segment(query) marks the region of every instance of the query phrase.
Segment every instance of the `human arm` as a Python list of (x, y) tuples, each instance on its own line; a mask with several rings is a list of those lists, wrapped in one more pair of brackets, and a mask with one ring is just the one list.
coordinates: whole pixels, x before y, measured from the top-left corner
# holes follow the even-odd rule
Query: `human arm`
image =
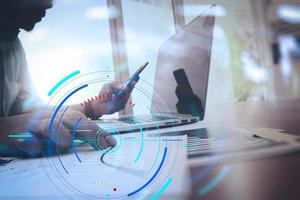
[[(108, 133), (102, 130), (93, 122), (88, 120), (82, 113), (74, 111), (67, 111), (64, 116), (60, 124), (58, 119), (55, 119), (51, 130), (47, 130), (51, 119), (47, 112), (39, 113), (38, 112), (25, 114), (2, 118), (0, 118), (0, 145), (7, 145), (10, 149), (0, 153), (2, 154), (9, 155), (13, 152), (20, 156), (39, 156), (41, 155), (46, 144), (49, 142), (63, 151), (67, 150), (71, 147), (73, 140), (72, 135), (70, 130), (74, 130), (77, 136), (84, 141), (88, 141), (89, 144), (96, 149), (102, 148), (113, 147), (116, 145), (115, 139)], [(81, 122), (75, 129), (74, 125), (76, 120), (80, 118)]]
[[(99, 93), (100, 94), (91, 100), (87, 101), (86, 101), (84, 105), (83, 106), (78, 104), (76, 105), (72, 105), (71, 108), (75, 110), (85, 114), (87, 117), (92, 118), (98, 118), (104, 115), (112, 114), (121, 110), (124, 109), (130, 97), (131, 93), (135, 86), (138, 80), (137, 78), (137, 80), (132, 82), (129, 86), (124, 88), (122, 83), (117, 81), (112, 82), (104, 85)], [(122, 88), (124, 91), (124, 95), (122, 96), (118, 96), (117, 94)]]

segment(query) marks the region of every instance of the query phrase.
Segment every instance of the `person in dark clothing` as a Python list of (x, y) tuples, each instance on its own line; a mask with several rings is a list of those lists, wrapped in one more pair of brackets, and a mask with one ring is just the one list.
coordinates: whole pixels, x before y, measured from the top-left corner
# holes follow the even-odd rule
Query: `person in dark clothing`
[[(126, 95), (121, 100), (116, 98), (112, 91), (122, 86), (117, 82), (110, 83), (104, 86), (99, 94), (105, 94), (107, 99), (100, 99), (87, 103), (84, 107), (77, 105), (72, 105), (71, 110), (67, 112), (59, 126), (59, 141), (53, 136), (54, 130), (49, 131), (42, 126), (49, 121), (50, 114), (44, 113), (40, 115), (35, 114), (42, 108), (44, 104), (37, 96), (31, 81), (22, 44), (18, 38), (19, 29), (23, 29), (29, 31), (33, 30), (36, 23), (40, 22), (46, 14), (46, 10), (53, 6), (53, 0), (1, 0), (0, 3), (0, 145), (1, 153), (8, 155), (13, 151), (18, 154), (29, 156), (36, 156), (41, 154), (44, 146), (43, 140), (50, 140), (58, 147), (63, 150), (70, 148), (72, 143), (72, 138), (70, 130), (75, 119), (82, 118), (82, 121), (90, 121), (81, 128), (91, 131), (76, 133), (81, 137), (95, 140), (94, 148), (102, 148), (113, 147), (116, 145), (116, 141), (112, 135), (102, 130), (92, 121), (87, 117), (100, 117), (105, 114), (112, 114), (124, 108), (126, 103), (135, 84), (126, 91)], [(30, 132), (31, 137), (24, 139), (18, 139), (10, 138), (9, 135), (14, 134), (22, 134)], [(24, 109), (24, 103), (30, 99), (30, 108)], [(58, 127), (58, 121), (55, 119), (53, 127)], [(27, 129), (29, 123), (31, 128)]]

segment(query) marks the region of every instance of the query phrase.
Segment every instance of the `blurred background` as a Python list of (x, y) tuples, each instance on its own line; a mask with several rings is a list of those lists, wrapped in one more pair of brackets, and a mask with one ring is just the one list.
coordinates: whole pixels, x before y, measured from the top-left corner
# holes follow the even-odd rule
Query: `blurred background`
[[(237, 1), (219, 0), (57, 0), (53, 8), (47, 12), (47, 17), (30, 33), (22, 32), (20, 36), (27, 54), (28, 63), (31, 75), (36, 88), (42, 99), (47, 102), (49, 98), (46, 94), (57, 82), (67, 75), (79, 69), (82, 74), (97, 71), (108, 71), (112, 73), (112, 79), (125, 80), (144, 62), (149, 61), (151, 65), (140, 75), (143, 80), (153, 85), (157, 58), (157, 52), (160, 44), (174, 34), (209, 7), (213, 3), (217, 4), (216, 15), (216, 24), (214, 35), (207, 103), (207, 107), (213, 107), (217, 105), (241, 101), (263, 101), (300, 98), (300, 0), (241, 0)], [(128, 109), (120, 114), (145, 114), (152, 103), (142, 92), (135, 91), (132, 96), (136, 106)], [(151, 87), (142, 81), (138, 84), (140, 88), (147, 88), (147, 92), (152, 93)], [(72, 103), (78, 103), (84, 100), (74, 98)], [(90, 96), (96, 95), (98, 91), (94, 91)]]

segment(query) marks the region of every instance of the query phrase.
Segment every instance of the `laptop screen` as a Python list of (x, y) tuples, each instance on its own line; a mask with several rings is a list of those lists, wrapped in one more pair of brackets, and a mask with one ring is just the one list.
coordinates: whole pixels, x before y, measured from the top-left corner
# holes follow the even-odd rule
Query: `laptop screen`
[(152, 98), (152, 111), (159, 113), (166, 113), (189, 114), (195, 116), (199, 116), (201, 120), (204, 118), (205, 107), (207, 92), (210, 60), (215, 19), (214, 15), (207, 15), (203, 14), (196, 18), (182, 29), (162, 44), (159, 49), (158, 56), (157, 67), (155, 77), (154, 90)]

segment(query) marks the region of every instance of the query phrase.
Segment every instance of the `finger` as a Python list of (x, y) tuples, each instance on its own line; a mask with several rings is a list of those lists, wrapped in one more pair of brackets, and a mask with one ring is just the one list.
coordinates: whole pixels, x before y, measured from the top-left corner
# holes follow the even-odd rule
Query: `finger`
[(78, 131), (78, 128), (76, 132), (80, 137), (82, 137), (85, 139), (91, 139), (93, 148), (94, 147), (96, 147), (96, 149), (104, 149), (109, 147), (113, 147), (116, 145), (116, 141), (114, 137), (109, 133), (101, 129), (95, 122), (91, 120), (88, 120), (83, 123), (83, 124)]
[(77, 139), (78, 139), (91, 145), (93, 148), (98, 149), (96, 139), (96, 134), (99, 128), (94, 123), (93, 125), (92, 121), (87, 118), (83, 115), (80, 116), (80, 117), (76, 119), (72, 118), (64, 118), (63, 121), (64, 126), (68, 129), (73, 141)]
[(108, 93), (110, 93), (111, 92), (113, 88), (117, 88), (121, 85), (120, 82), (116, 81), (112, 82), (111, 82), (104, 85), (101, 90), (99, 94)]
[(121, 88), (122, 84), (120, 81), (116, 81), (109, 83), (109, 88), (110, 90), (114, 88)]
[(61, 150), (65, 150), (69, 149), (72, 145), (72, 137), (68, 129), (61, 123), (62, 124), (58, 124), (56, 130), (55, 129), (55, 134), (51, 134), (49, 138), (54, 142), (56, 146), (58, 146)]
[(138, 81), (139, 81), (140, 77), (138, 76), (132, 81), (131, 82), (128, 87), (132, 90), (132, 88), (133, 90), (135, 86)]
[(122, 91), (122, 88), (116, 87), (117, 88), (112, 88), (111, 91), (112, 94), (117, 94)]
[(131, 93), (139, 79), (139, 77), (138, 77), (132, 81), (126, 86), (122, 88), (125, 95), (126, 96), (128, 96), (129, 97)]
[(100, 102), (110, 101), (112, 99), (113, 93), (112, 91), (106, 91), (102, 92), (98, 95), (97, 100), (102, 101)]
[(110, 91), (107, 92), (102, 94), (100, 100), (105, 101), (110, 101), (112, 98), (113, 93)]
[(97, 135), (97, 139), (98, 145), (100, 149), (105, 149), (109, 147), (115, 147), (117, 143), (116, 139), (109, 133), (103, 130), (99, 131), (98, 131)]
[(72, 123), (64, 121), (64, 122), (68, 128), (70, 128), (71, 131), (74, 137), (88, 143), (93, 147), (96, 149), (104, 149), (108, 147), (113, 147), (117, 144), (115, 138), (108, 133), (99, 128), (99, 127), (94, 121), (90, 120), (83, 116), (80, 118), (76, 120), (78, 121)]
[(133, 88), (125, 87), (123, 88), (123, 92), (121, 96), (116, 96), (115, 100), (116, 99), (119, 100), (121, 102), (125, 105), (130, 97), (131, 93)]

